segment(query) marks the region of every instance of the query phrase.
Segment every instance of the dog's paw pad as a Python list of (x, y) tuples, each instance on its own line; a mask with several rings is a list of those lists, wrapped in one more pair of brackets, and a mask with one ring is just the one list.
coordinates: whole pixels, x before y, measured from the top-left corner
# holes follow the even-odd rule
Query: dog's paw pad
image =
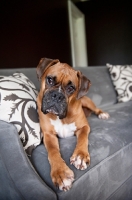
[(108, 119), (110, 117), (108, 113), (102, 112), (104, 113), (101, 113), (97, 116), (101, 119)]

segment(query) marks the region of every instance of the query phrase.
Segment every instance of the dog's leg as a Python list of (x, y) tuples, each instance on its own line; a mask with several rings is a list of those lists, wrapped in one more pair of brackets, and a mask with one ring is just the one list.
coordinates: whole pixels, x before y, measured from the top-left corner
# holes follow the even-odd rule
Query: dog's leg
[(51, 167), (51, 176), (52, 180), (55, 185), (55, 186), (59, 187), (60, 190), (62, 190), (66, 191), (70, 189), (74, 180), (74, 174), (72, 170), (66, 165), (64, 161), (61, 157), (59, 147), (57, 136), (52, 133), (45, 133), (44, 136), (44, 141), (46, 148), (48, 152), (48, 157)]
[(86, 96), (85, 96), (81, 98), (81, 102), (83, 107), (86, 108), (90, 109), (92, 111), (101, 119), (108, 119), (109, 118), (109, 114), (106, 112), (105, 112), (98, 108), (96, 106), (92, 100)]
[(86, 125), (87, 126), (85, 126), (77, 131), (76, 133), (77, 139), (77, 144), (73, 154), (71, 158), (70, 159), (70, 163), (74, 165), (77, 169), (84, 170), (87, 168), (90, 163), (90, 156), (88, 150), (88, 136), (90, 131), (90, 127)]

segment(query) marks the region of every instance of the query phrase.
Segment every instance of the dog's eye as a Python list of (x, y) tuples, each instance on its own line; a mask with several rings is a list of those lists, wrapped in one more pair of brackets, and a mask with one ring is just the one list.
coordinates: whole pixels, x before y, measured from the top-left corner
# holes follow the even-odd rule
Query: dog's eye
[(68, 86), (67, 89), (67, 93), (71, 94), (75, 91), (75, 87), (72, 85), (70, 86)]
[(46, 80), (47, 84), (51, 86), (53, 86), (55, 84), (55, 80), (54, 77), (52, 77), (48, 76)]

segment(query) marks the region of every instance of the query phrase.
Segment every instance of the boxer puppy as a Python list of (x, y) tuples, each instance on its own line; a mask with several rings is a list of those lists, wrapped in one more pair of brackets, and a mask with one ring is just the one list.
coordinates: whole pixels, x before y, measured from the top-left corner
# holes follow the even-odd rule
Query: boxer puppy
[(88, 150), (88, 136), (90, 132), (90, 127), (86, 118), (87, 114), (92, 111), (100, 118), (106, 119), (110, 116), (98, 108), (94, 104), (89, 98), (85, 96), (89, 88), (90, 84), (90, 80), (83, 76), (80, 71), (76, 71), (66, 63), (60, 63), (59, 60), (55, 60), (44, 58), (42, 58), (39, 63), (37, 67), (37, 75), (41, 83), (40, 91), (37, 98), (38, 111), (39, 115), (40, 124), (43, 134), (43, 140), (48, 153), (48, 159), (51, 166), (51, 177), (54, 184), (61, 190), (66, 191), (70, 189), (74, 180), (74, 175), (73, 171), (69, 168), (61, 157), (57, 136), (63, 138), (69, 137), (75, 135), (77, 138), (77, 142), (76, 147), (70, 159), (70, 163), (80, 170), (85, 170), (90, 163), (90, 156)]

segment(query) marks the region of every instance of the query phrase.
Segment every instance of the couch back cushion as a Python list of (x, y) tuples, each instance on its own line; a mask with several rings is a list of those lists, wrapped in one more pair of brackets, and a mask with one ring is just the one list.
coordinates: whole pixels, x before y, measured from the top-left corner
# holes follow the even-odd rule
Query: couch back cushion
[[(90, 79), (92, 85), (91, 86), (87, 95), (87, 96), (93, 100), (93, 101), (97, 106), (102, 107), (109, 106), (116, 103), (117, 101), (116, 93), (110, 77), (108, 70), (106, 66), (101, 66), (103, 67), (76, 67), (75, 70), (77, 70), (81, 71), (84, 75)], [(36, 72), (36, 68), (21, 68), (15, 69), (17, 68), (13, 68), (11, 69), (1, 69), (0, 71), (0, 75), (11, 75), (16, 72), (20, 72), (26, 75), (35, 85), (38, 91), (39, 91), (40, 86), (40, 82), (38, 81)]]
[(87, 96), (92, 99), (96, 106), (102, 107), (106, 107), (111, 106), (111, 105), (116, 103), (117, 101), (117, 96), (113, 85), (110, 77), (108, 69), (107, 70), (106, 66), (103, 66), (99, 67), (84, 67), (86, 68), (81, 67), (77, 67), (74, 69), (79, 70), (91, 81), (91, 86), (88, 92)]
[(22, 73), (28, 77), (35, 85), (37, 90), (39, 90), (40, 86), (40, 83), (37, 77), (36, 68), (10, 68), (8, 69), (0, 69), (0, 75), (7, 76), (9, 76), (13, 74), (14, 73), (18, 72)]

